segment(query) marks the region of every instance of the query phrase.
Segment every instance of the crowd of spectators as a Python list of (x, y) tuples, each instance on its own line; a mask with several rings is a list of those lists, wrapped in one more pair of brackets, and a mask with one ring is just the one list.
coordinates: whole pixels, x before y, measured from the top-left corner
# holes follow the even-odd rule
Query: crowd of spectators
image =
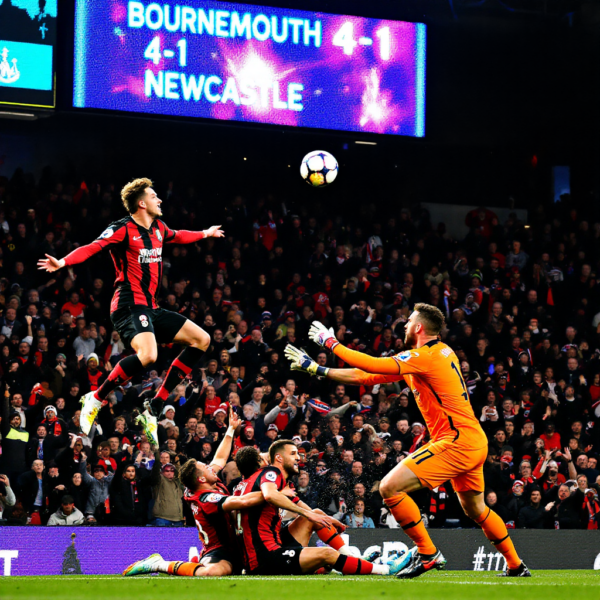
[[(226, 431), (229, 405), (244, 416), (231, 453), (248, 444), (265, 451), (276, 438), (291, 438), (299, 447), (302, 468), (296, 484), (300, 498), (355, 527), (397, 527), (377, 492), (380, 479), (429, 438), (412, 392), (402, 383), (356, 388), (290, 371), (282, 352), (288, 342), (307, 349), (320, 365), (343, 366), (336, 358), (308, 342), (307, 332), (315, 318), (333, 327), (340, 342), (379, 357), (403, 350), (404, 324), (416, 301), (439, 306), (448, 321), (441, 337), (456, 351), (475, 414), (489, 438), (489, 455), (485, 466), (486, 500), (511, 527), (596, 529), (600, 520), (598, 456), (600, 433), (600, 227), (564, 203), (531, 209), (527, 225), (513, 215), (502, 223), (490, 209), (472, 210), (465, 219), (470, 231), (464, 239), (453, 239), (421, 209), (396, 209), (389, 203), (366, 205), (345, 214), (333, 214), (319, 202), (293, 210), (272, 196), (250, 201), (240, 196), (203, 212), (194, 190), (158, 189), (169, 227), (199, 230), (220, 222), (227, 238), (164, 248), (160, 304), (200, 324), (213, 338), (202, 362), (170, 396), (159, 420), (160, 447), (151, 447), (134, 420), (179, 351), (170, 345), (160, 346), (157, 362), (141, 378), (113, 392), (88, 437), (80, 431), (78, 401), (83, 394), (98, 387), (118, 360), (131, 351), (112, 328), (109, 313), (113, 272), (106, 254), (53, 276), (35, 270), (36, 259), (48, 254), (61, 258), (77, 246), (91, 241), (123, 213), (117, 185), (67, 185), (48, 178), (37, 184), (19, 174), (0, 182), (0, 355), (1, 396), (0, 517), (8, 524), (191, 525), (177, 471), (188, 458), (209, 462)], [(414, 495), (430, 527), (474, 525), (462, 515), (450, 483)], [(232, 460), (222, 472), (228, 485), (239, 475)]]

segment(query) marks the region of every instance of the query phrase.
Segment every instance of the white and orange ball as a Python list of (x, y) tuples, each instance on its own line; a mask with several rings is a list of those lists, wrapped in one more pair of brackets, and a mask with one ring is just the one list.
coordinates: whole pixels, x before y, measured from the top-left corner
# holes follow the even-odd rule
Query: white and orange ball
[(333, 155), (326, 151), (318, 150), (309, 153), (303, 158), (300, 169), (301, 176), (307, 183), (313, 187), (324, 187), (330, 184), (336, 179), (339, 168), (337, 161)]

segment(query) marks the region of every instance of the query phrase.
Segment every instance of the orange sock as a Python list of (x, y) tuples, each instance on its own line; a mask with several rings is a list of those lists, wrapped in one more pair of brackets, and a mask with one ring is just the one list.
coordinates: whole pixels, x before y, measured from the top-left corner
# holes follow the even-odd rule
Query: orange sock
[(383, 498), (385, 503), (398, 523), (409, 537), (414, 541), (418, 548), (419, 553), (425, 555), (430, 555), (435, 554), (437, 550), (430, 537), (423, 523), (419, 509), (414, 501), (406, 493), (402, 492), (394, 496), (387, 498)]
[(316, 531), (317, 535), (321, 541), (328, 545), (333, 549), (338, 550), (344, 546), (345, 544), (341, 536), (337, 531), (331, 524)]
[(167, 563), (167, 569), (166, 571), (168, 574), (180, 576), (194, 576), (195, 572), (200, 566), (198, 563), (177, 561), (172, 561)]
[(504, 523), (497, 513), (488, 508), (475, 522), (480, 525), (485, 535), (496, 548), (504, 557), (510, 569), (515, 569), (519, 567), (522, 562), (517, 553)]

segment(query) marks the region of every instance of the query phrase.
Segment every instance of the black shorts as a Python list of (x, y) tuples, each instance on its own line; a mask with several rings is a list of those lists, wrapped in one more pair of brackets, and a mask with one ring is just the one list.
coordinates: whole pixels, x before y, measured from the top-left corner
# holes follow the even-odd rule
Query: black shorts
[(300, 564), (300, 554), (303, 548), (292, 535), (287, 527), (283, 527), (280, 535), (282, 543), (282, 546), (275, 550), (259, 554), (258, 557), (259, 566), (250, 575), (302, 575), (302, 570)]
[(240, 575), (242, 572), (242, 568), (241, 561), (239, 560), (236, 552), (222, 547), (211, 551), (201, 556), (198, 563), (202, 566), (206, 566), (224, 561), (229, 562), (232, 566), (232, 575)]
[(186, 321), (186, 317), (174, 312), (160, 308), (154, 309), (144, 306), (137, 305), (129, 307), (124, 307), (110, 314), (112, 323), (124, 342), (129, 345), (134, 337), (141, 333), (149, 332), (154, 334), (157, 342), (166, 344), (172, 343), (175, 337)]

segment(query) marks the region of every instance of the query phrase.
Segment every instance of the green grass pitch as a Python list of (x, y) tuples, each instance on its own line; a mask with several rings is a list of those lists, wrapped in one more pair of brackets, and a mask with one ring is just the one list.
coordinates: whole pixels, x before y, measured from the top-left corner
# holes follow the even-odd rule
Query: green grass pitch
[(451, 571), (431, 573), (411, 581), (401, 581), (390, 577), (316, 576), (294, 577), (232, 577), (217, 579), (159, 576), (124, 578), (117, 576), (84, 576), (12, 577), (0, 578), (0, 600), (70, 600), (82, 598), (89, 600), (115, 600), (124, 599), (165, 600), (353, 600), (402, 598), (408, 600), (563, 600), (568, 597), (584, 600), (598, 600), (600, 596), (600, 571), (536, 571), (530, 579), (499, 579), (494, 572)]

